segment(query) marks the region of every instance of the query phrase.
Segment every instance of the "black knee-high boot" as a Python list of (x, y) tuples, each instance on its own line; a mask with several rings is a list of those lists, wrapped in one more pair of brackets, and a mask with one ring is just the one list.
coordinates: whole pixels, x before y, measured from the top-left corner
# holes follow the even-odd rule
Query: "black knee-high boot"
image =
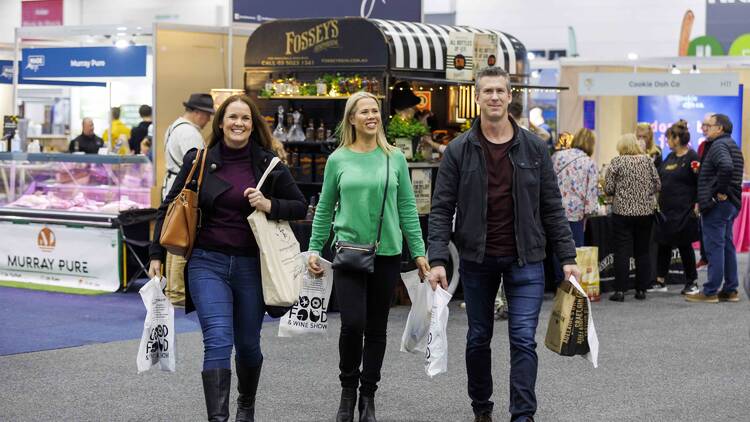
[(260, 376), (262, 364), (254, 367), (246, 366), (236, 360), (236, 369), (238, 381), (238, 387), (239, 395), (237, 401), (237, 405), (236, 422), (254, 422), (254, 414), (256, 394)]
[(231, 369), (216, 368), (202, 371), (202, 378), (207, 411), (208, 421), (213, 422), (226, 422), (229, 418), (229, 396), (231, 384)]
[(338, 411), (336, 417), (336, 422), (353, 422), (354, 416), (354, 411), (355, 405), (357, 401), (357, 388), (343, 388), (342, 390), (340, 403)]
[(375, 415), (374, 398), (373, 396), (368, 396), (360, 395), (358, 408), (359, 412), (359, 422), (377, 422)]

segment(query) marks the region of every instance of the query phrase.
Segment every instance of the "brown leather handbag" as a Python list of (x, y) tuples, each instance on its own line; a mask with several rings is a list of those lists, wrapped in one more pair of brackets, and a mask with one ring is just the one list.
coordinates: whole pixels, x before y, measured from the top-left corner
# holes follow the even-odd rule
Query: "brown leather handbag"
[(188, 188), (189, 183), (193, 180), (193, 176), (198, 166), (198, 157), (194, 160), (191, 170), (181, 191), (169, 205), (162, 227), (159, 242), (169, 253), (187, 258), (190, 256), (200, 222), (200, 211), (198, 203), (198, 197), (203, 177), (206, 154), (204, 150), (202, 155), (196, 190), (194, 191)]

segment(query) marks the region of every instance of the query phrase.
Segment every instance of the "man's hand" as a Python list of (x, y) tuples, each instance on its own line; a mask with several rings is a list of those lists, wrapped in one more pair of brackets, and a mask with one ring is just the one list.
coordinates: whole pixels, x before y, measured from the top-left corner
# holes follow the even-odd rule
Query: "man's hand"
[(434, 290), (437, 288), (438, 284), (445, 290), (449, 289), (448, 288), (448, 283), (447, 278), (446, 271), (444, 266), (436, 266), (431, 268), (430, 272), (429, 281), (432, 288)]
[(154, 259), (150, 261), (149, 268), (148, 272), (149, 278), (153, 278), (157, 276), (161, 276), (161, 272), (162, 262), (159, 260)]
[(718, 201), (722, 202), (727, 200), (728, 198), (729, 197), (725, 194), (721, 193), (717, 193), (717, 197)]
[(565, 280), (569, 280), (571, 276), (572, 275), (580, 284), (581, 278), (581, 273), (579, 269), (576, 264), (566, 264), (568, 265), (563, 265), (564, 279)]

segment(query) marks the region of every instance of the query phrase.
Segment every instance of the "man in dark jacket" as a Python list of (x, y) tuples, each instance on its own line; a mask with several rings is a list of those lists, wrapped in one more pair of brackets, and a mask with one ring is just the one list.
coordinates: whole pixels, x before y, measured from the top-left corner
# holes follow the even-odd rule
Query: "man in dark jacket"
[(82, 120), (82, 133), (70, 142), (69, 147), (69, 153), (79, 152), (83, 152), (86, 154), (98, 154), (99, 150), (104, 146), (104, 141), (94, 133), (94, 121), (90, 118), (87, 117)]
[(147, 105), (141, 105), (139, 108), (139, 114), (142, 120), (138, 125), (132, 128), (129, 143), (129, 147), (133, 154), (141, 154), (140, 148), (142, 140), (148, 136), (148, 130), (152, 123), (152, 108)]
[(561, 203), (561, 197), (552, 165), (545, 143), (509, 118), (507, 108), (511, 101), (509, 75), (503, 69), (492, 67), (480, 72), (476, 79), (476, 100), (481, 114), (470, 130), (450, 143), (439, 168), (429, 222), (429, 258), (432, 267), (430, 281), (434, 289), (438, 283), (447, 288), (445, 265), (448, 260), (448, 244), (452, 236), (460, 254), (460, 272), (469, 326), (466, 351), (468, 392), (477, 421), (490, 421), (493, 407), (490, 344), (493, 331), (493, 307), (501, 276), (509, 305), (510, 371), (510, 409), (513, 421), (530, 421), (536, 410), (535, 384), (537, 373), (537, 360), (535, 334), (544, 291), (543, 262), (546, 242), (550, 241), (563, 266), (566, 280), (573, 274), (580, 281), (580, 273), (575, 263), (576, 252), (569, 226)]
[(706, 302), (711, 303), (739, 301), (736, 251), (733, 241), (733, 223), (740, 210), (741, 202), (744, 161), (741, 151), (731, 136), (733, 125), (729, 118), (722, 114), (714, 114), (707, 122), (707, 142), (710, 141), (710, 146), (704, 154), (698, 177), (698, 202), (702, 218), (702, 230), (703, 240), (708, 260), (708, 278), (699, 294), (685, 297), (689, 302)]

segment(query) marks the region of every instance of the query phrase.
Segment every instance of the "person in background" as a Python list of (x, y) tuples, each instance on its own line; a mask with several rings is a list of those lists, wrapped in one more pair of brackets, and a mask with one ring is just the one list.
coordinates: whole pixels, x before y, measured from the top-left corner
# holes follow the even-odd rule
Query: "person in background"
[(140, 142), (139, 149), (139, 154), (148, 157), (151, 161), (153, 160), (151, 152), (151, 140), (147, 137)]
[[(236, 421), (254, 421), (256, 396), (263, 360), (260, 344), (260, 334), (264, 317), (264, 304), (258, 246), (246, 218), (256, 210), (266, 213), (269, 220), (294, 220), (303, 218), (308, 205), (286, 166), (278, 164), (269, 174), (261, 189), (256, 189), (257, 182), (275, 156), (270, 149), (272, 135), (257, 106), (246, 95), (232, 95), (219, 107), (206, 148), (189, 150), (167, 196), (158, 209), (150, 253), (149, 276), (159, 275), (166, 253), (159, 240), (168, 206), (179, 194), (186, 182), (194, 161), (206, 154), (203, 180), (198, 199), (202, 219), (186, 271), (188, 292), (185, 312), (196, 310), (203, 335), (204, 351), (202, 377), (208, 421), (228, 421), (231, 380), (231, 356), (234, 347), (238, 391)], [(188, 107), (198, 107), (200, 103), (188, 101)]]
[(691, 244), (699, 239), (698, 219), (694, 211), (697, 200), (697, 169), (693, 168), (699, 159), (697, 153), (689, 147), (690, 135), (687, 122), (681, 119), (666, 131), (667, 142), (671, 151), (659, 169), (659, 174), (662, 188), (658, 199), (660, 211), (665, 218), (657, 220), (655, 227), (655, 239), (658, 243), (657, 268), (657, 277), (649, 292), (668, 292), (666, 279), (671, 261), (673, 247), (679, 248), (686, 283), (680, 294), (686, 295), (698, 293), (697, 276), (695, 265), (695, 254)]
[(551, 138), (551, 134), (546, 130), (539, 126), (532, 124), (528, 118), (523, 117), (523, 105), (517, 102), (512, 102), (508, 107), (508, 112), (513, 119), (514, 119), (519, 126), (532, 132), (545, 142), (549, 142)]
[(623, 134), (617, 145), (617, 149), (620, 155), (613, 158), (608, 168), (604, 188), (606, 194), (613, 197), (612, 208), (612, 222), (614, 242), (615, 291), (610, 297), (611, 301), (624, 302), (624, 294), (628, 289), (628, 285), (631, 255), (635, 257), (636, 275), (636, 291), (635, 298), (641, 300), (645, 299), (651, 276), (651, 267), (650, 250), (654, 211), (656, 207), (656, 194), (662, 189), (657, 171), (651, 158), (644, 154), (634, 134)]
[(87, 154), (98, 154), (100, 148), (104, 147), (104, 141), (94, 133), (94, 123), (92, 119), (87, 117), (82, 120), (82, 133), (70, 142), (69, 147), (69, 153), (79, 152), (83, 152)]
[(639, 145), (645, 154), (652, 158), (655, 168), (660, 168), (662, 161), (662, 151), (655, 143), (653, 130), (650, 124), (642, 122), (636, 125), (635, 134)]
[(744, 164), (742, 153), (732, 136), (733, 124), (727, 115), (715, 114), (708, 120), (707, 137), (710, 143), (704, 153), (698, 176), (698, 202), (702, 218), (702, 234), (708, 259), (708, 277), (700, 293), (686, 297), (687, 301), (713, 303), (739, 301), (737, 260), (736, 251), (733, 241), (733, 223), (740, 210)]
[(133, 154), (140, 154), (141, 141), (148, 136), (148, 132), (149, 128), (152, 124), (152, 108), (147, 105), (141, 105), (139, 108), (139, 114), (142, 120), (139, 124), (132, 129), (129, 141), (129, 148)]
[[(163, 186), (163, 198), (171, 190), (173, 183), (183, 164), (183, 158), (190, 149), (200, 149), (204, 147), (204, 141), (201, 131), (209, 122), (214, 112), (214, 104), (211, 95), (201, 93), (191, 94), (188, 101), (182, 103), (185, 108), (184, 114), (178, 118), (167, 128), (165, 136), (165, 159), (166, 171)], [(165, 294), (173, 304), (184, 307), (185, 299), (184, 269), (186, 262), (184, 258), (168, 253), (166, 257), (166, 267), (167, 283)]]
[(357, 92), (348, 99), (345, 106), (344, 118), (339, 126), (340, 146), (330, 155), (326, 165), (322, 190), (313, 221), (309, 250), (314, 253), (308, 259), (308, 269), (315, 274), (323, 274), (318, 259), (333, 227), (335, 240), (360, 244), (375, 244), (386, 182), (388, 181), (382, 224), (382, 236), (377, 249), (373, 273), (333, 269), (336, 298), (341, 314), (341, 330), (339, 338), (339, 377), (342, 389), (340, 402), (336, 417), (336, 422), (349, 422), (353, 420), (358, 386), (359, 390), (359, 422), (375, 422), (374, 394), (377, 389), (385, 352), (388, 317), (395, 285), (400, 279), (400, 268), (403, 239), (405, 235), (412, 257), (419, 271), (420, 279), (424, 279), (429, 271), (416, 205), (405, 157), (401, 151), (388, 144), (381, 120), (381, 106), (376, 97), (366, 92)]
[[(705, 114), (701, 126), (701, 130), (703, 138), (698, 147), (697, 153), (699, 158), (699, 163), (702, 163), (703, 158), (707, 149), (710, 148), (711, 141), (708, 139), (709, 122), (714, 113), (710, 112)], [(699, 270), (706, 267), (708, 262), (703, 242), (702, 234), (699, 241), (700, 243), (700, 257), (695, 268)], [(696, 203), (696, 213), (699, 213), (699, 208)], [(700, 230), (702, 230), (701, 226)]]
[(461, 256), (459, 268), (465, 301), (468, 326), (465, 358), (468, 378), (468, 392), (476, 422), (491, 422), (494, 404), (491, 399), (493, 391), (491, 344), (494, 324), (493, 308), (501, 277), (508, 302), (510, 361), (510, 387), (509, 408), (512, 422), (532, 422), (538, 405), (535, 392), (538, 367), (535, 338), (545, 287), (543, 263), (546, 243), (550, 242), (563, 267), (566, 277), (574, 276), (580, 280), (580, 272), (576, 264), (575, 245), (566, 219), (547, 146), (541, 139), (519, 126), (507, 112), (512, 99), (509, 73), (498, 67), (490, 67), (479, 71), (475, 83), (475, 99), (481, 113), (470, 129), (449, 144), (439, 167), (429, 220), (429, 256), (431, 263), (430, 284), (447, 288), (446, 264), (449, 259), (448, 243), (453, 239)]
[(108, 146), (111, 152), (121, 155), (127, 155), (130, 151), (128, 140), (131, 135), (131, 129), (124, 124), (120, 119), (121, 111), (120, 107), (113, 107), (111, 110), (111, 123), (112, 135), (110, 140), (109, 128), (105, 129), (102, 137), (104, 141), (108, 143)]

